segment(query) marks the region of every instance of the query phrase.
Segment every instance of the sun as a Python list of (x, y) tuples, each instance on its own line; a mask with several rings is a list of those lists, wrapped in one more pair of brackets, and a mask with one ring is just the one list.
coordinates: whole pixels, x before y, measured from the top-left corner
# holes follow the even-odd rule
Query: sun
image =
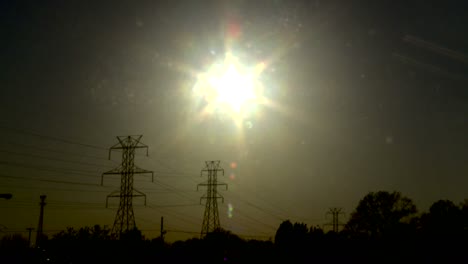
[(241, 119), (246, 117), (254, 111), (257, 105), (261, 103), (262, 99), (262, 92), (263, 88), (259, 77), (264, 66), (262, 63), (250, 67), (242, 65), (237, 57), (231, 53), (227, 53), (223, 61), (215, 63), (205, 72), (200, 74), (194, 87), (194, 92), (199, 96), (203, 98), (206, 103), (204, 112), (210, 114), (218, 112), (223, 113), (227, 113), (236, 119)]
[(215, 99), (217, 103), (227, 105), (238, 114), (241, 110), (243, 105), (257, 98), (254, 87), (255, 85), (255, 81), (252, 76), (241, 74), (238, 68), (235, 64), (229, 64), (226, 69), (224, 69), (218, 74), (215, 70), (209, 80), (209, 84), (213, 89), (212, 93), (215, 93)]

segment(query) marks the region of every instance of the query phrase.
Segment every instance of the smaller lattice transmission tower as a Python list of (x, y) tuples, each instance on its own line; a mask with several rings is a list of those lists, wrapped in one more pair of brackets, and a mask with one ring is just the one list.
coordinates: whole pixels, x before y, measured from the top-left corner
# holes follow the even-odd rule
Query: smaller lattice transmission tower
[(206, 200), (205, 207), (204, 215), (201, 232), (201, 237), (203, 237), (210, 232), (211, 232), (220, 228), (220, 224), (218, 208), (217, 200), (220, 199), (224, 203), (224, 198), (218, 193), (217, 186), (225, 186), (227, 191), (228, 185), (224, 183), (219, 183), (217, 180), (218, 173), (222, 173), (224, 176), (224, 170), (220, 166), (220, 161), (205, 161), (205, 168), (201, 170), (201, 176), (207, 175), (208, 180), (205, 182), (197, 185), (197, 191), (200, 186), (207, 187), (207, 191), (205, 195), (200, 198), (200, 204), (204, 200)]
[(134, 178), (133, 178), (134, 174), (151, 174), (152, 180), (154, 182), (154, 175), (152, 171), (145, 170), (137, 167), (134, 163), (136, 149), (146, 149), (146, 156), (148, 156), (148, 146), (140, 142), (142, 135), (135, 136), (118, 136), (117, 138), (119, 142), (109, 149), (109, 160), (111, 157), (111, 151), (122, 151), (122, 161), (120, 166), (102, 174), (101, 181), (101, 185), (103, 185), (104, 175), (121, 175), (121, 183), (119, 191), (115, 191), (108, 195), (106, 199), (106, 208), (108, 205), (108, 199), (116, 197), (120, 198), (119, 206), (112, 229), (112, 234), (118, 237), (125, 231), (133, 230), (136, 226), (133, 208), (133, 197), (144, 197), (144, 202), (146, 206), (146, 195), (133, 187)]
[(328, 212), (326, 213), (327, 217), (328, 215), (332, 215), (332, 222), (325, 225), (331, 225), (332, 227), (332, 231), (336, 233), (338, 233), (339, 229), (339, 226), (343, 225), (339, 220), (339, 216), (342, 215), (344, 215), (344, 213), (341, 208), (330, 208)]

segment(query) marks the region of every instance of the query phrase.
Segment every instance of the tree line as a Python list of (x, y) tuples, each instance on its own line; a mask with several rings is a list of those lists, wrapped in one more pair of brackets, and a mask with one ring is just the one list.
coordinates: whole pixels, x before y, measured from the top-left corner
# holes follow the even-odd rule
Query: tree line
[(326, 231), (317, 226), (308, 227), (306, 223), (284, 221), (279, 225), (273, 241), (246, 240), (226, 230), (216, 230), (202, 239), (195, 238), (184, 241), (177, 241), (173, 243), (166, 243), (160, 238), (146, 239), (138, 229), (125, 232), (118, 241), (110, 234), (110, 230), (99, 226), (85, 227), (78, 229), (68, 228), (44, 240), (41, 248), (30, 248), (26, 239), (19, 235), (4, 236), (0, 243), (0, 263), (95, 263), (99, 262), (130, 263), (278, 263), (336, 263), (340, 262), (355, 263), (386, 263), (405, 262), (426, 263), (457, 262), (468, 263), (468, 201), (458, 205), (448, 200), (440, 200), (433, 203), (427, 212), (418, 213), (417, 209), (412, 200), (398, 192), (379, 191), (369, 193), (361, 200), (340, 232)]

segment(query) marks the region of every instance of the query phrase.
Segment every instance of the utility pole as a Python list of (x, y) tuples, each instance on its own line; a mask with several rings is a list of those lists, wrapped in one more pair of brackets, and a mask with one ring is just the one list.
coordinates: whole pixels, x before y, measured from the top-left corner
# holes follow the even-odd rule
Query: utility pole
[(146, 149), (146, 156), (148, 156), (148, 146), (140, 142), (142, 135), (116, 136), (119, 142), (109, 149), (109, 158), (110, 160), (112, 150), (122, 151), (122, 161), (120, 166), (102, 174), (101, 181), (101, 186), (103, 185), (104, 175), (121, 175), (121, 182), (120, 191), (115, 191), (108, 195), (106, 199), (106, 209), (108, 206), (108, 199), (116, 197), (120, 198), (119, 206), (112, 229), (111, 233), (119, 238), (123, 232), (135, 229), (136, 227), (132, 201), (133, 197), (144, 197), (144, 203), (146, 207), (146, 195), (143, 193), (133, 188), (133, 178), (134, 174), (151, 174), (153, 183), (154, 179), (154, 175), (152, 171), (145, 170), (138, 167), (134, 164), (135, 154), (136, 149)]
[(8, 200), (12, 198), (12, 194), (8, 193), (3, 193), (5, 194), (0, 194), (0, 198), (2, 198)]
[(40, 211), (39, 222), (37, 230), (36, 241), (36, 247), (40, 246), (41, 243), (43, 238), (43, 226), (44, 208), (46, 204), (45, 202), (46, 196), (46, 195), (41, 195), (40, 198), (41, 199), (40, 206)]
[(202, 239), (207, 234), (211, 232), (220, 228), (219, 214), (218, 209), (217, 200), (220, 199), (224, 202), (224, 198), (218, 194), (217, 190), (217, 186), (225, 186), (227, 191), (228, 185), (224, 183), (218, 183), (217, 178), (218, 172), (222, 172), (224, 176), (224, 170), (219, 167), (220, 161), (205, 161), (206, 167), (201, 170), (201, 176), (207, 175), (208, 179), (206, 182), (197, 185), (197, 192), (200, 186), (207, 186), (207, 191), (205, 195), (200, 198), (200, 204), (202, 200), (206, 200), (205, 207), (204, 217), (202, 225), (201, 235)]
[(164, 219), (165, 218), (161, 217), (160, 230), (160, 234), (162, 245), (164, 245), (164, 237), (166, 233), (166, 231), (164, 229)]
[(31, 234), (34, 229), (35, 228), (30, 227), (25, 229), (28, 231), (29, 235), (28, 236), (28, 245), (30, 248), (31, 244)]
[(339, 229), (339, 225), (344, 225), (339, 222), (339, 217), (340, 215), (344, 215), (344, 212), (342, 212), (342, 208), (330, 208), (326, 215), (332, 215), (332, 222), (325, 225), (331, 225), (332, 227), (332, 231), (336, 233), (338, 233)]

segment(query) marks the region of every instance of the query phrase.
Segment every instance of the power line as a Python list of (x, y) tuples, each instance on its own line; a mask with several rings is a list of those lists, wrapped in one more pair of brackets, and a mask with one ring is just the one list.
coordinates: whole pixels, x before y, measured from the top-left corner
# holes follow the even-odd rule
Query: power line
[(95, 177), (95, 171), (84, 170), (65, 168), (60, 168), (48, 167), (32, 165), (23, 163), (6, 161), (0, 161), (0, 164), (8, 166), (18, 167), (22, 168), (39, 170), (46, 171), (56, 172), (68, 174), (73, 174), (88, 177)]
[(264, 226), (270, 228), (268, 229), (276, 230), (277, 228), (269, 224), (267, 224), (253, 217), (252, 217), (248, 214), (240, 212), (240, 210), (238, 209), (236, 209), (237, 213), (240, 213), (243, 217), (260, 224)]
[[(98, 190), (78, 189), (58, 188), (38, 186), (23, 186), (25, 185), (17, 186), (10, 186), (12, 185), (7, 183), (2, 185), (5, 186), (13, 188), (20, 190), (26, 189), (39, 190), (44, 190), (60, 192), (78, 192), (83, 193), (81, 192), (96, 193), (108, 193), (108, 190)], [(85, 184), (77, 183), (72, 183), (64, 182), (60, 184), (64, 184), (82, 185), (86, 185)]]
[(0, 124), (0, 128), (6, 130), (14, 131), (14, 132), (37, 137), (44, 139), (61, 142), (63, 143), (85, 147), (90, 148), (102, 150), (107, 150), (107, 148), (99, 146), (89, 144), (85, 143), (81, 143), (76, 141), (65, 139), (53, 136), (44, 135), (36, 132), (27, 131), (27, 130), (10, 127), (5, 126)]
[(192, 216), (188, 216), (182, 213), (178, 212), (176, 212), (170, 208), (157, 208), (152, 206), (151, 203), (150, 204), (148, 207), (153, 210), (160, 212), (162, 214), (172, 216), (174, 217), (186, 225), (188, 224), (189, 225), (197, 226), (200, 224), (194, 221)]
[(71, 163), (79, 164), (82, 165), (99, 167), (100, 168), (107, 167), (109, 166), (104, 166), (101, 164), (91, 163), (76, 161), (68, 160), (57, 158), (44, 156), (31, 154), (25, 153), (16, 152), (3, 150), (0, 149), (0, 152), (13, 155), (18, 155), (23, 156), (36, 158), (48, 160), (64, 162)]
[(53, 153), (69, 155), (73, 156), (86, 157), (94, 159), (99, 159), (108, 161), (108, 159), (106, 158), (95, 156), (90, 155), (82, 153), (76, 153), (67, 151), (63, 151), (52, 149), (39, 147), (37, 146), (31, 145), (15, 142), (10, 142), (6, 141), (8, 142), (2, 142), (4, 143), (12, 145), (36, 150), (45, 152), (49, 152)]
[[(29, 132), (24, 130), (7, 128), (3, 126), (0, 126), (1, 128), (13, 130), (19, 132), (23, 134), (27, 134), (38, 137), (56, 141), (64, 143), (77, 145), (82, 146), (90, 147), (96, 149), (106, 149), (101, 147), (84, 143), (79, 142), (66, 139), (48, 136), (33, 132)], [(79, 174), (75, 172), (67, 172), (59, 171), (65, 168), (48, 168), (29, 165), (26, 164), (12, 163), (11, 162), (6, 165), (16, 166), (19, 167), (37, 169), (58, 172), (70, 174), (85, 175), (83, 174)], [(153, 158), (155, 160), (166, 168), (173, 171), (167, 172), (161, 171), (156, 173), (170, 175), (191, 176), (191, 173), (181, 172), (174, 171), (173, 166), (165, 165), (161, 162), (161, 159), (157, 160)], [(239, 198), (243, 202), (252, 207), (267, 214), (271, 215), (279, 219), (282, 217), (277, 214), (273, 213), (273, 212), (252, 203), (253, 202), (248, 202)], [(193, 198), (186, 195), (176, 188), (168, 184), (163, 183), (159, 182), (166, 189), (176, 192), (179, 196), (187, 198), (191, 200)], [(73, 171), (79, 171), (87, 173), (94, 173), (90, 171), (77, 170)], [(84, 185), (79, 183), (72, 183), (68, 182), (65, 184), (75, 184)], [(86, 175), (93, 178), (95, 177), (92, 175)], [(59, 183), (64, 183), (66, 182), (53, 181)], [(5, 164), (5, 162), (2, 163)]]
[(19, 176), (12, 176), (8, 175), (0, 174), (0, 178), (9, 178), (14, 179), (29, 180), (47, 182), (54, 183), (69, 184), (76, 185), (95, 186), (100, 186), (99, 184), (95, 184), (78, 182), (74, 182), (58, 180), (45, 179), (41, 178), (31, 178)]
[(194, 200), (193, 197), (190, 197), (180, 190), (179, 190), (171, 185), (167, 184), (157, 180), (155, 180), (155, 182), (162, 186), (164, 189), (172, 191), (175, 194), (185, 199), (190, 200)]
[[(249, 192), (252, 194), (256, 194), (251, 197), (251, 198), (263, 202), (263, 204), (269, 205), (269, 207), (272, 212), (276, 211), (277, 212), (272, 214), (276, 214), (279, 217), (288, 215), (289, 216), (293, 215), (290, 212), (283, 209), (277, 203), (273, 204), (271, 200), (262, 198), (262, 192), (258, 192), (251, 189), (250, 189), (248, 185), (242, 186), (244, 189), (245, 187), (244, 192)], [(300, 219), (304, 220), (305, 219), (298, 217), (294, 217)], [(304, 221), (302, 222), (306, 222), (308, 221)], [(259, 187), (261, 186), (256, 186)]]
[(173, 205), (169, 204), (171, 205), (158, 205), (148, 206), (151, 208), (165, 208), (182, 207), (187, 207), (196, 206), (200, 206), (200, 204), (171, 204)]
[(281, 215), (270, 212), (265, 209), (261, 208), (260, 206), (256, 205), (251, 202), (241, 198), (239, 195), (233, 192), (230, 193), (232, 193), (238, 198), (234, 198), (237, 199), (249, 206), (257, 210), (274, 217), (275, 218), (282, 221), (286, 220), (288, 218)]
[[(110, 188), (107, 186), (100, 186), (102, 185), (92, 183), (76, 182), (57, 180), (45, 178), (34, 177), (14, 176), (10, 175), (0, 174), (0, 178), (14, 179), (16, 180), (37, 181), (62, 184), (76, 185), (91, 186), (95, 186), (101, 188)], [(73, 189), (53, 188), (49, 187), (35, 186), (25, 186), (23, 185), (18, 188), (23, 189), (23, 188), (28, 189), (37, 189), (46, 190), (69, 191), (92, 192), (109, 192), (107, 191), (95, 190)], [(162, 192), (151, 188), (149, 189), (143, 189), (149, 191), (149, 193), (174, 193), (172, 192)], [(179, 190), (178, 192), (183, 192)]]
[[(95, 179), (96, 177), (96, 172), (87, 170), (76, 169), (66, 168), (62, 168), (39, 166), (28, 164), (15, 162), (5, 161), (1, 161), (0, 159), (0, 164), (8, 166), (23, 168), (28, 169), (40, 170), (45, 171), (56, 172), (64, 174), (72, 174)], [(162, 183), (160, 183), (168, 186), (170, 185)]]

